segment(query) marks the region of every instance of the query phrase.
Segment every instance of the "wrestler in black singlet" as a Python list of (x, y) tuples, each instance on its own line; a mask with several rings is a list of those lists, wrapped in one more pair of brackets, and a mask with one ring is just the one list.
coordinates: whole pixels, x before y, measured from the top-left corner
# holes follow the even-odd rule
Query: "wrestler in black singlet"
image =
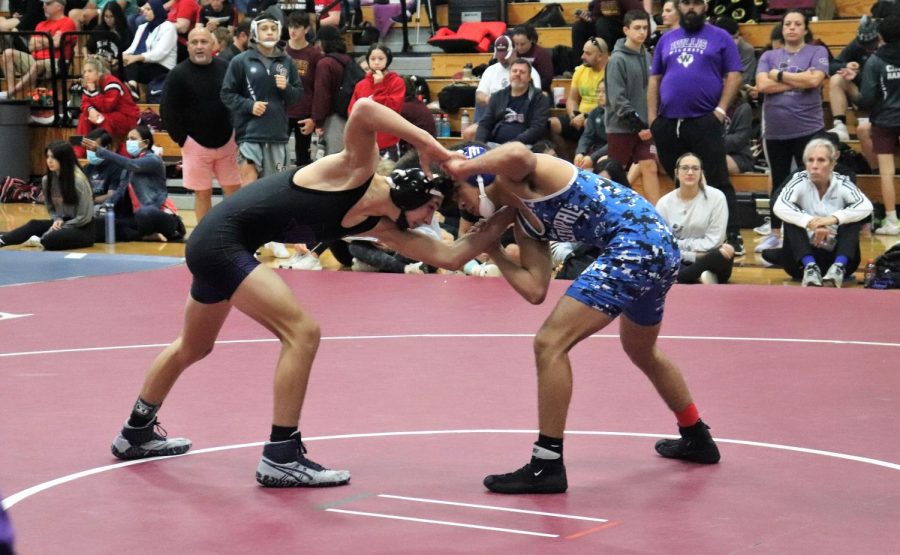
[(286, 243), (304, 243), (311, 246), (366, 232), (378, 224), (380, 217), (374, 216), (351, 228), (343, 228), (341, 223), (345, 215), (365, 194), (372, 181), (372, 176), (357, 188), (341, 191), (320, 191), (293, 185), (294, 169), (263, 178), (231, 195), (213, 208), (193, 231), (187, 243), (185, 254), (187, 265), (194, 277), (190, 295), (197, 301), (209, 304), (229, 299), (241, 283), (259, 264), (253, 255), (259, 247), (270, 241)]

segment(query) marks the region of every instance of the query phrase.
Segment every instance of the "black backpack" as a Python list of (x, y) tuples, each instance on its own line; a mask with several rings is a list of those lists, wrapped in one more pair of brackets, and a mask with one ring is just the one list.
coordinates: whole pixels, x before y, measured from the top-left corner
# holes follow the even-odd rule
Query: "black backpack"
[(336, 92), (333, 107), (335, 113), (343, 117), (348, 117), (348, 109), (357, 83), (367, 76), (365, 72), (351, 57), (349, 61), (345, 63), (336, 55), (332, 54), (327, 55), (335, 59), (343, 65), (343, 74), (340, 86)]
[(897, 243), (875, 260), (875, 275), (873, 280), (866, 287), (877, 289), (895, 289), (900, 288), (900, 243)]

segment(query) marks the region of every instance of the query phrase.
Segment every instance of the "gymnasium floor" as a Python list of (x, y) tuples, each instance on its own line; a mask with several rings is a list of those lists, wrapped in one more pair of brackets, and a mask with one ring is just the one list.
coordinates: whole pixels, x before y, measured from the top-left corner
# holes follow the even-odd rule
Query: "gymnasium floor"
[(195, 449), (185, 456), (123, 464), (109, 454), (109, 444), (127, 416), (151, 359), (177, 334), (190, 277), (184, 266), (0, 288), (0, 486), (23, 553), (462, 553), (897, 553), (900, 546), (900, 469), (897, 293), (865, 290), (733, 285), (719, 287), (675, 286), (669, 297), (661, 347), (681, 366), (724, 457), (718, 466), (697, 466), (659, 458), (652, 449), (657, 438), (676, 433), (674, 419), (618, 346), (615, 324), (573, 351), (576, 384), (565, 446), (570, 489), (564, 495), (507, 497), (487, 492), (480, 483), (485, 474), (514, 470), (528, 460), (536, 426), (532, 336), (566, 285), (556, 281), (545, 305), (528, 306), (501, 279), (280, 271), (302, 303), (321, 322), (323, 334), (301, 425), (312, 460), (354, 472), (350, 486), (315, 490), (268, 490), (256, 485), (253, 474), (270, 425), (272, 371), (279, 347), (266, 331), (236, 311), (226, 324), (215, 352), (185, 373), (159, 415), (170, 435), (191, 437)]

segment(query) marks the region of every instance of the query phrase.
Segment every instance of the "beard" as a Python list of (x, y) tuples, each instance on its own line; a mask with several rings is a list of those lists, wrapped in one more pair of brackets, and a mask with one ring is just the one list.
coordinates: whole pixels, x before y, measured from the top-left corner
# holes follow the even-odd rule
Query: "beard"
[(681, 13), (679, 17), (680, 19), (680, 25), (686, 32), (691, 33), (699, 31), (704, 24), (705, 20), (705, 14), (696, 14), (692, 12), (686, 13), (688, 14)]

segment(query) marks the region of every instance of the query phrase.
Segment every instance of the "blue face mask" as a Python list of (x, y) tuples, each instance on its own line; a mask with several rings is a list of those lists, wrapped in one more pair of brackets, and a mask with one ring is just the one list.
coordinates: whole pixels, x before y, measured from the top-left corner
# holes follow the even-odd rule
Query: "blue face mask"
[(94, 165), (98, 165), (102, 163), (103, 159), (98, 156), (95, 151), (87, 150), (87, 160), (89, 164)]
[(126, 140), (126, 149), (128, 153), (132, 156), (137, 156), (142, 150), (141, 146), (142, 140)]

